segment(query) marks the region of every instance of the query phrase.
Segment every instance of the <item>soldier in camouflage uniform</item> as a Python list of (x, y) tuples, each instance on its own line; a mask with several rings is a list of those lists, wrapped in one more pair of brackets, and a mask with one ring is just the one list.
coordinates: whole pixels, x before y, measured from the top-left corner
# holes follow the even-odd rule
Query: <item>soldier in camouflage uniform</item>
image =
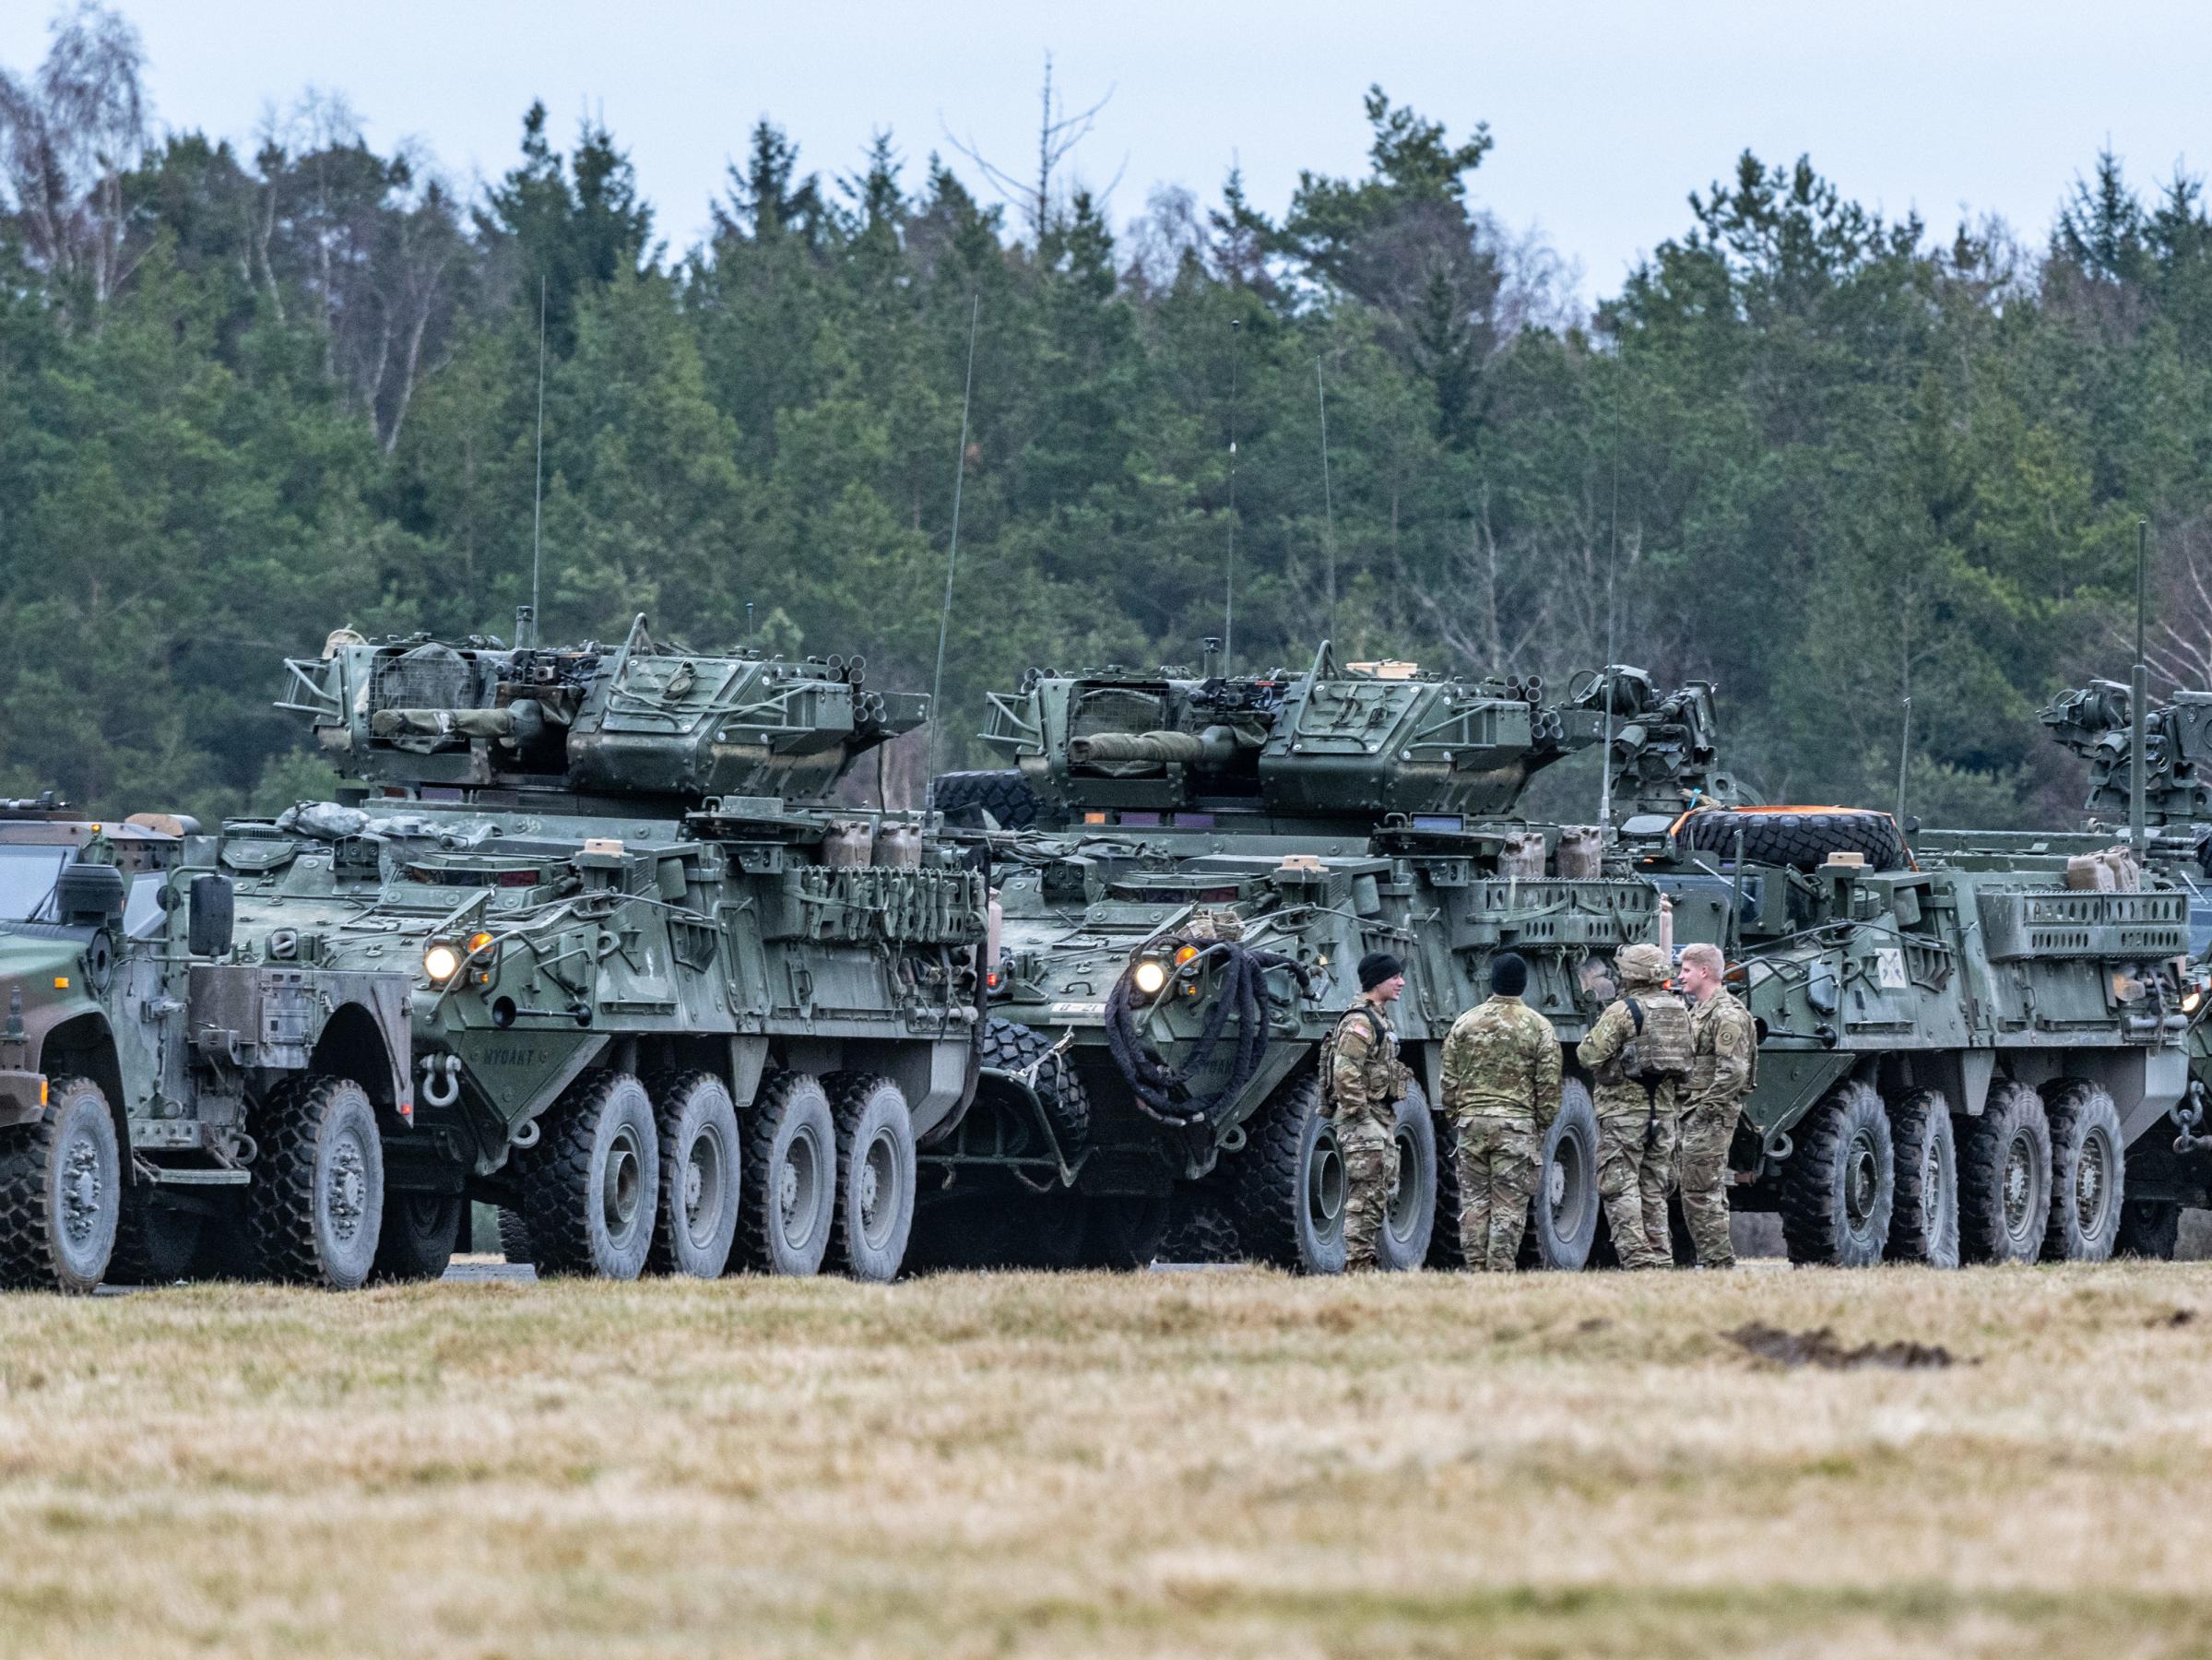
[(1405, 973), (1397, 957), (1379, 952), (1364, 955), (1357, 968), (1362, 990), (1334, 1029), (1325, 1097), (1326, 1109), (1334, 1122), (1346, 1172), (1345, 1224), (1347, 1272), (1381, 1267), (1377, 1247), (1390, 1192), (1399, 1177), (1393, 1108), (1410, 1082), (1411, 1073), (1398, 1061), (1397, 1039), (1386, 1009), (1402, 991)]
[(1458, 1180), (1461, 1203), (1459, 1225), (1466, 1266), (1507, 1273), (1515, 1270), (1531, 1200), (1537, 1191), (1542, 1139), (1560, 1108), (1562, 1064), (1558, 1038), (1549, 1021), (1521, 1000), (1528, 978), (1528, 964), (1515, 953), (1504, 953), (1491, 964), (1491, 998), (1458, 1018), (1447, 1037), (1442, 1052), (1441, 1107), (1456, 1126)]
[(1756, 1025), (1747, 1010), (1723, 985), (1725, 962), (1717, 947), (1700, 942), (1683, 950), (1678, 982), (1692, 1002), (1693, 1072), (1683, 1099), (1676, 1168), (1685, 1215), (1701, 1268), (1733, 1268), (1735, 1264), (1729, 1223), (1729, 1155), (1742, 1103), (1753, 1084), (1757, 1041)]
[(1657, 944), (1637, 943), (1622, 948), (1615, 959), (1622, 996), (1610, 1002), (1577, 1050), (1578, 1060), (1592, 1073), (1594, 1110), (1597, 1120), (1600, 1193), (1622, 1266), (1632, 1269), (1670, 1267), (1674, 1263), (1666, 1204), (1675, 1130), (1674, 1088), (1671, 1083), (1651, 1087), (1627, 1075), (1621, 1063), (1621, 1053), (1638, 1035), (1635, 1018), (1625, 999), (1634, 996), (1641, 1002), (1670, 995), (1664, 989), (1669, 959)]

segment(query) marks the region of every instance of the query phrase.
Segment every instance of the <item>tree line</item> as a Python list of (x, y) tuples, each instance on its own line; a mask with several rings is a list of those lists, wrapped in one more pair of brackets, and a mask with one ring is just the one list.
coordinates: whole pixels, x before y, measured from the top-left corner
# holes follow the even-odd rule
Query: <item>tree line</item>
[[(967, 762), (983, 695), (1035, 665), (1197, 663), (1204, 635), (1226, 635), (1237, 667), (1303, 666), (1324, 636), (1341, 652), (1550, 680), (1616, 658), (1718, 684), (1733, 768), (1770, 799), (1890, 801), (1910, 698), (1910, 806), (1932, 823), (2070, 824), (2082, 783), (2033, 717), (2052, 689), (2125, 664), (2138, 518), (2157, 543), (2153, 679), (2162, 687), (2212, 685), (2212, 223), (2194, 176), (2143, 189), (2107, 154), (2068, 187), (2040, 242), (1989, 218), (1944, 235), (1859, 205), (1812, 166), (1741, 158), (1615, 292), (1581, 311), (1556, 254), (1483, 210), (1478, 183), (1494, 138), (1367, 95), (1368, 167), (1356, 178), (1307, 172), (1279, 215), (1252, 201), (1232, 171), (1212, 205), (1165, 185), (1119, 230), (1068, 159), (1082, 128), (1047, 89), (1036, 174), (1017, 181), (979, 156), (914, 158), (879, 132), (849, 172), (814, 171), (771, 120), (753, 126), (697, 246), (668, 248), (616, 136), (593, 122), (565, 136), (530, 109), (512, 167), (472, 195), (412, 147), (379, 154), (341, 99), (312, 95), (242, 148), (196, 130), (152, 130), (136, 35), (117, 14), (85, 5), (60, 17), (44, 62), (0, 75), (0, 795), (55, 788), (91, 810), (266, 811), (329, 783), (278, 696), (282, 655), (313, 652), (330, 629), (508, 634), (533, 586), (533, 504), (542, 478), (542, 637), (618, 639), (633, 612), (690, 644), (867, 654), (875, 683), (926, 689), (936, 658), (957, 467), (961, 506), (940, 764)], [(895, 796), (917, 798), (927, 753), (909, 741), (893, 767)]]

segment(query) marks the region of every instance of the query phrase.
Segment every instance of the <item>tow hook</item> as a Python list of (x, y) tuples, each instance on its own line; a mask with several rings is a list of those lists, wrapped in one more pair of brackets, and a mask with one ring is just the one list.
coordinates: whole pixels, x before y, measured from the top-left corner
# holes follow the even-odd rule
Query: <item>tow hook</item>
[(420, 1098), (427, 1104), (441, 1109), (452, 1106), (459, 1096), (458, 1075), (461, 1064), (457, 1056), (448, 1054), (442, 1056), (424, 1056), (421, 1065)]

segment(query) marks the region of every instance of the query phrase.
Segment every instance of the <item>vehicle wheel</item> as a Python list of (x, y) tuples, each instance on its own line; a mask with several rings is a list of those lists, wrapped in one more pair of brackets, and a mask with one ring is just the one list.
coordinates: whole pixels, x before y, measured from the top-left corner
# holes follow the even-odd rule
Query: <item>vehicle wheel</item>
[(530, 1265), (535, 1260), (526, 1220), (518, 1210), (502, 1205), (497, 1211), (499, 1239), (503, 1258), (510, 1265)]
[(539, 1139), (517, 1162), (533, 1261), (541, 1275), (577, 1275), (628, 1281), (641, 1276), (650, 1246), (659, 1188), (658, 1137), (650, 1097), (639, 1079), (625, 1072), (600, 1069), (581, 1076), (547, 1112)]
[[(1033, 1076), (1035, 1092), (1063, 1158), (1071, 1160), (1088, 1144), (1091, 1111), (1086, 1087), (1063, 1054), (1053, 1054), (1054, 1045), (1030, 1027), (996, 1015), (988, 1019), (981, 1047), (981, 1065), (986, 1071)], [(994, 1088), (994, 1103), (1005, 1106), (1023, 1125), (1034, 1124), (1037, 1113), (1017, 1091), (1007, 1100), (1007, 1086), (984, 1080)]]
[(1203, 1187), (1178, 1187), (1171, 1199), (1169, 1225), (1153, 1260), (1177, 1263), (1224, 1263), (1242, 1261), (1245, 1254), (1231, 1211), (1217, 1191), (1210, 1185)]
[(1378, 1267), (1386, 1272), (1410, 1271), (1425, 1265), (1437, 1224), (1438, 1157), (1433, 1114), (1419, 1085), (1411, 1085), (1394, 1109), (1393, 1132), (1397, 1145), (1399, 1177), (1389, 1196), (1377, 1239)]
[(467, 1206), (463, 1195), (387, 1189), (373, 1275), (380, 1282), (406, 1283), (436, 1280), (444, 1275), (451, 1262)]
[(2175, 1201), (2127, 1199), (2123, 1202), (2115, 1254), (2171, 1262), (2176, 1254), (2182, 1205)]
[(1344, 1229), (1347, 1184), (1344, 1162), (1333, 1124), (1321, 1114), (1321, 1091), (1318, 1076), (1305, 1073), (1283, 1083), (1248, 1122), (1248, 1144), (1236, 1156), (1235, 1185), (1237, 1231), (1248, 1251), (1258, 1259), (1307, 1274), (1340, 1274), (1346, 1264)]
[(1037, 824), (1040, 801), (1019, 770), (952, 771), (937, 777), (931, 795), (933, 808), (952, 822), (981, 826), (981, 813), (988, 812), (1001, 830), (1027, 829)]
[(0, 1287), (85, 1294), (98, 1287), (111, 1264), (124, 1193), (119, 1143), (107, 1100), (100, 1086), (88, 1077), (60, 1076), (50, 1080), (46, 1114), (37, 1121), (0, 1130)]
[(1895, 1197), (1895, 1156), (1889, 1120), (1879, 1096), (1867, 1085), (1846, 1081), (1817, 1103), (1796, 1132), (1796, 1149), (1783, 1171), (1780, 1208), (1788, 1255), (1793, 1264), (1863, 1267), (1880, 1262), (1888, 1239)]
[[(1434, 1215), (1425, 1263), (1428, 1268), (1444, 1271), (1462, 1270), (1467, 1266), (1460, 1233), (1459, 1219), (1462, 1203), (1459, 1180), (1458, 1155), (1459, 1133), (1456, 1122), (1439, 1113), (1432, 1113), (1432, 1129), (1437, 1149), (1436, 1195)], [(1530, 1248), (1524, 1238), (1524, 1252)]]
[(2007, 1081), (1993, 1085), (1982, 1115), (1968, 1120), (1960, 1159), (1960, 1232), (1962, 1259), (1969, 1262), (2032, 1263), (2038, 1258), (2049, 1223), (2051, 1180), (2051, 1141), (2043, 1103), (2035, 1089), (2024, 1084)]
[(739, 1185), (739, 1131), (728, 1090), (711, 1072), (692, 1071), (656, 1078), (648, 1091), (657, 1106), (660, 1186), (648, 1265), (656, 1272), (714, 1279), (726, 1273), (737, 1231)]
[(203, 1221), (199, 1215), (165, 1203), (154, 1184), (142, 1182), (124, 1195), (114, 1248), (104, 1283), (145, 1286), (169, 1286), (192, 1275), (202, 1236)]
[(1940, 1092), (1921, 1089), (1906, 1097), (1890, 1112), (1895, 1164), (1895, 1203), (1886, 1256), (1889, 1260), (1924, 1263), (1937, 1268), (1955, 1269), (1960, 1264), (1958, 1175), (1954, 1127), (1946, 1099)]
[(827, 1097), (820, 1081), (810, 1073), (783, 1072), (764, 1083), (745, 1123), (739, 1164), (740, 1197), (735, 1260), (753, 1271), (786, 1275), (807, 1275), (820, 1272), (829, 1248), (836, 1201), (836, 1134)]
[(1172, 1204), (1168, 1195), (1098, 1194), (1087, 1196), (1087, 1215), (1080, 1260), (1083, 1267), (1126, 1272), (1144, 1269), (1160, 1258), (1171, 1217)]
[(1602, 1214), (1597, 1180), (1597, 1129), (1593, 1104), (1586, 1084), (1571, 1076), (1562, 1082), (1560, 1110), (1543, 1139), (1532, 1223), (1524, 1234), (1521, 1265), (1576, 1272), (1590, 1265)]
[(311, 1073), (284, 1080), (256, 1105), (249, 1120), (260, 1152), (242, 1197), (242, 1222), (253, 1255), (268, 1277), (281, 1282), (351, 1290), (364, 1285), (375, 1263), (385, 1198), (382, 1149), (373, 1105), (361, 1085), (351, 1078)]
[(2078, 1079), (2063, 1079), (2047, 1087), (2044, 1103), (2051, 1145), (2052, 1204), (2042, 1254), (2044, 1260), (2092, 1262), (2108, 1261), (2116, 1248), (2124, 1199), (2125, 1158), (2119, 1115), (2110, 1094), (2101, 1086)]
[(888, 1283), (897, 1277), (912, 1231), (917, 1183), (916, 1147), (910, 1110), (900, 1086), (888, 1078), (862, 1073), (840, 1073), (824, 1080), (831, 1092), (836, 1136), (836, 1204), (827, 1263), (863, 1282)]

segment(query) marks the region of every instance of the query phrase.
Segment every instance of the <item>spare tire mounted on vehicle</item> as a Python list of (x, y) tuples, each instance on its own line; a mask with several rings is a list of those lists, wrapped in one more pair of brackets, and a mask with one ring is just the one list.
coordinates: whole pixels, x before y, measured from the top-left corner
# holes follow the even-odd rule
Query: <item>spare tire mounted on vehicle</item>
[(1889, 813), (1871, 810), (1828, 807), (1778, 807), (1741, 809), (1703, 809), (1687, 813), (1675, 824), (1676, 842), (1686, 849), (1733, 856), (1740, 832), (1745, 861), (1811, 872), (1838, 853), (1860, 855), (1870, 871), (1908, 869), (1910, 862), (1899, 824)]

